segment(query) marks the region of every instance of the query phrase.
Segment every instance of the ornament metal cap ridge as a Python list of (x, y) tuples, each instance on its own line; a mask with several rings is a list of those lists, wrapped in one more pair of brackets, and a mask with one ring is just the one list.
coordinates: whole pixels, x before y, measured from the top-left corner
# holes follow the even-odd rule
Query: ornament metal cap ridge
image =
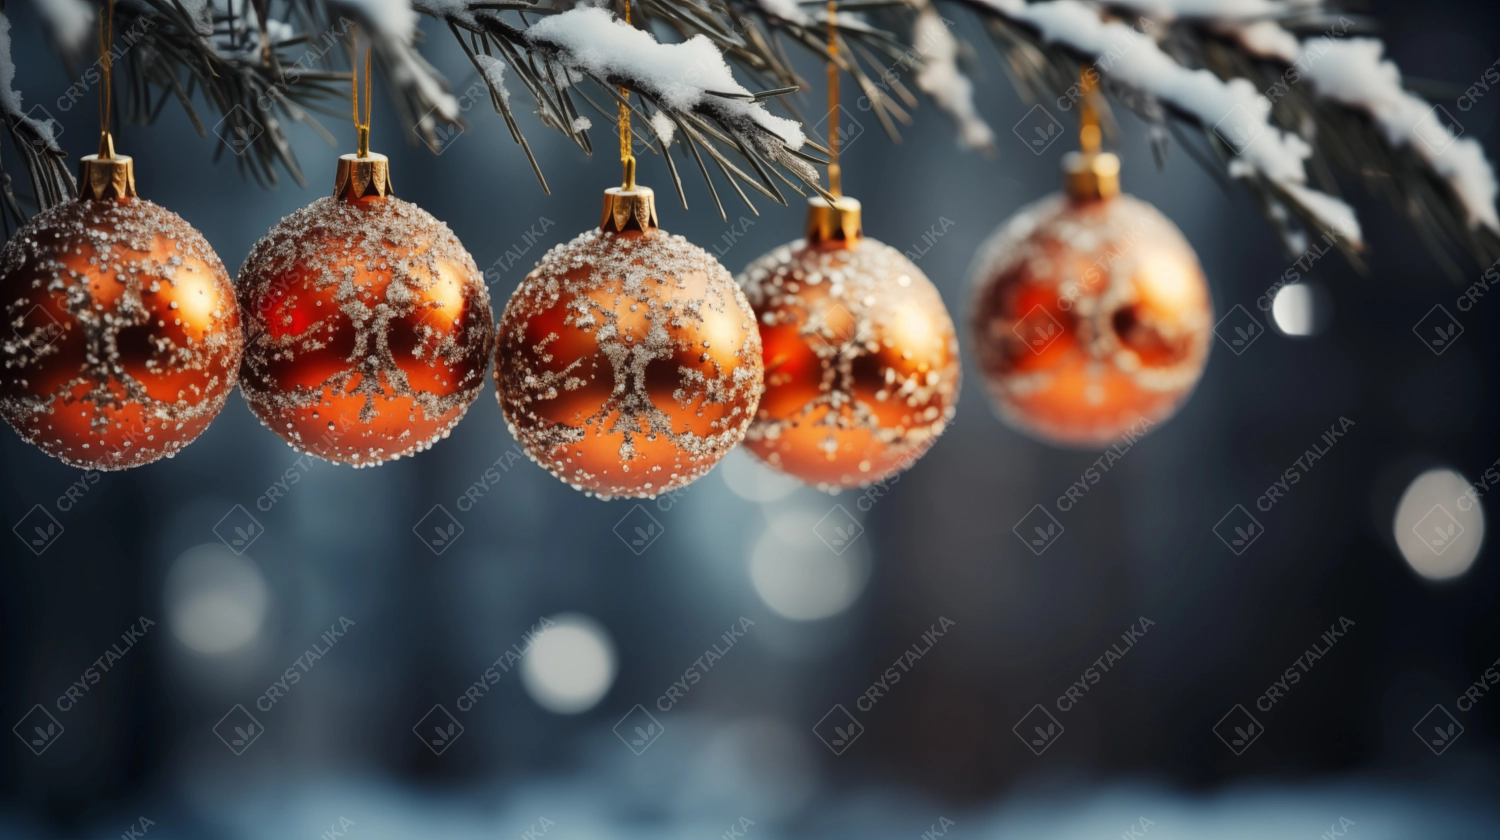
[(1066, 177), (1066, 192), (1074, 201), (1091, 201), (1112, 198), (1120, 193), (1120, 160), (1116, 155), (1109, 153), (1070, 152), (1063, 158), (1063, 167)]
[(101, 133), (99, 153), (80, 158), (79, 200), (121, 200), (137, 196), (134, 178), (133, 159), (129, 156), (115, 154), (111, 134), (106, 131)]
[(368, 196), (387, 197), (394, 194), (390, 176), (388, 158), (382, 154), (366, 152), (362, 155), (356, 154), (345, 154), (338, 157), (335, 181), (334, 196), (348, 200), (357, 200)]
[[(357, 135), (357, 153), (340, 155), (337, 162), (334, 196), (351, 202), (371, 196), (384, 198), (393, 194), (388, 157), (369, 151), (371, 114), (370, 93), (370, 48), (366, 47), (364, 85), (364, 119), (360, 119), (359, 94), (359, 77), (357, 63), (351, 75), (351, 92), (353, 119)], [(351, 42), (351, 62), (353, 58), (355, 43)]]
[(1083, 67), (1080, 71), (1079, 136), (1080, 151), (1067, 153), (1063, 159), (1067, 195), (1076, 203), (1109, 199), (1120, 193), (1120, 160), (1115, 154), (1101, 151), (1103, 135), (1098, 113), (1094, 103), (1096, 77), (1091, 75), (1088, 67)]
[(862, 238), (862, 205), (857, 199), (838, 195), (832, 203), (819, 196), (811, 196), (808, 200), (808, 211), (805, 232), (808, 245), (821, 245), (831, 243), (841, 244), (845, 247), (854, 247)]
[(658, 229), (658, 221), (654, 200), (654, 191), (648, 187), (633, 185), (629, 187), (614, 187), (604, 190), (603, 207), (600, 228), (605, 233), (624, 233), (628, 231), (649, 232)]

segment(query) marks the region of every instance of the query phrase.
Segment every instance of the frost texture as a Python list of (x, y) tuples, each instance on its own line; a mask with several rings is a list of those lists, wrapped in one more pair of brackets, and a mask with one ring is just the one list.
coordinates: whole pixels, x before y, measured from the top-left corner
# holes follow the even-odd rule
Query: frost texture
[(86, 469), (117, 470), (172, 456), (197, 437), (219, 411), (237, 379), (242, 343), (238, 313), (226, 269), (205, 239), (179, 216), (144, 199), (119, 201), (69, 201), (36, 216), (0, 250), (0, 310), (6, 335), (1, 345), (0, 412), (25, 440), (71, 465)]
[[(699, 34), (679, 44), (658, 43), (649, 33), (627, 25), (603, 8), (580, 7), (543, 18), (528, 28), (525, 37), (534, 48), (556, 56), (556, 62), (573, 73), (582, 72), (603, 83), (628, 83), (672, 112), (695, 112), (709, 116), (739, 135), (761, 157), (790, 169), (807, 181), (816, 183), (817, 175), (809, 164), (788, 151), (802, 147), (806, 138), (798, 121), (772, 115), (761, 102), (748, 101), (751, 93), (737, 82), (719, 49), (705, 36)], [(661, 126), (652, 121), (657, 134), (661, 136)]]
[[(737, 279), (765, 328), (795, 323), (805, 345), (821, 362), (821, 381), (816, 394), (791, 416), (770, 419), (763, 411), (747, 433), (747, 441), (774, 440), (807, 423), (828, 430), (820, 446), (833, 455), (839, 446), (838, 432), (865, 429), (874, 441), (875, 462), (854, 463), (837, 484), (821, 482), (816, 485), (826, 491), (867, 484), (910, 466), (935, 443), (955, 414), (961, 376), (955, 332), (939, 294), (925, 274), (900, 251), (874, 239), (862, 238), (854, 248), (809, 248), (803, 239), (777, 248), (752, 262)], [(925, 370), (897, 366), (911, 361), (913, 347), (897, 346), (897, 340), (912, 341), (918, 336), (946, 343), (946, 354), (931, 347), (916, 348), (928, 358), (946, 358), (948, 363)], [(881, 422), (882, 404), (904, 404), (909, 423)], [(774, 466), (782, 466), (774, 449), (765, 457)]]
[(680, 488), (702, 476), (743, 438), (763, 389), (760, 337), (750, 307), (727, 271), (704, 250), (660, 230), (642, 235), (619, 235), (595, 229), (549, 251), (515, 291), (501, 320), (497, 349), (497, 394), (511, 432), (534, 461), (577, 489), (602, 497), (650, 496)]
[[(1151, 205), (1126, 194), (1082, 206), (1056, 193), (1022, 208), (981, 246), (971, 267), (971, 329), (986, 384), (1002, 417), (1013, 426), (1067, 445), (1104, 446), (1119, 439), (1122, 429), (1143, 419), (1162, 422), (1187, 398), (1204, 371), (1214, 324), (1211, 299), (1194, 251), (1176, 226)], [(1040, 357), (1026, 343), (1036, 344), (1038, 332), (1062, 330), (1071, 346), (1063, 356)], [(1032, 401), (1077, 391), (1080, 398), (1064, 424), (1058, 411)], [(1113, 417), (1100, 413), (1111, 405), (1121, 412)]]
[(254, 246), (239, 273), (241, 305), (249, 338), (241, 387), (258, 418), (300, 452), (356, 466), (372, 466), (429, 448), (459, 422), (482, 388), (493, 332), (488, 293), (474, 261), (448, 227), (417, 206), (393, 197), (355, 202), (325, 196), (285, 218)]

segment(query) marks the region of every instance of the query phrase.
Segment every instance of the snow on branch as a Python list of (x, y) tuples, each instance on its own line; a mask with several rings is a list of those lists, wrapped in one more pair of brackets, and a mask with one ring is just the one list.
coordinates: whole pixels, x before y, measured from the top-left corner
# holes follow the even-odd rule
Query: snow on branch
[[(1283, 21), (1322, 12), (1320, 0), (1289, 2), (1278, 0), (1114, 0), (1114, 4), (1167, 19), (1187, 19), (1233, 35), (1252, 55), (1284, 62), (1322, 98), (1371, 116), (1390, 147), (1409, 149), (1446, 183), (1462, 206), (1469, 227), (1485, 226), (1500, 233), (1500, 217), (1496, 213), (1497, 178), (1479, 143), (1471, 138), (1455, 138), (1447, 126), (1433, 116), (1431, 104), (1405, 90), (1399, 68), (1383, 56), (1384, 46), (1378, 39), (1362, 37), (1337, 40), (1329, 35), (1302, 40), (1282, 25)], [(1348, 31), (1351, 21), (1341, 17), (1337, 35)]]
[(37, 13), (54, 42), (66, 52), (75, 52), (87, 41), (92, 33), (95, 19), (93, 8), (84, 0), (33, 0)]
[(1224, 126), (1238, 155), (1230, 160), (1229, 173), (1235, 177), (1264, 179), (1315, 219), (1319, 225), (1355, 243), (1360, 242), (1360, 229), (1352, 208), (1339, 199), (1308, 187), (1304, 163), (1314, 151), (1304, 139), (1270, 124), (1271, 103), (1249, 80), (1238, 78), (1223, 81), (1207, 70), (1185, 68), (1162, 50), (1154, 40), (1123, 23), (1101, 19), (1098, 8), (1075, 0), (1055, 0), (1029, 4), (1022, 0), (978, 0), (1007, 19), (1034, 28), (1044, 41), (1061, 45), (1095, 59), (1110, 58), (1100, 66), (1105, 76), (1154, 98), (1187, 115), (1207, 129)]
[[(718, 44), (701, 32), (680, 43), (659, 43), (648, 30), (624, 23), (605, 8), (581, 6), (557, 13), (527, 6), (539, 16), (519, 15), (526, 27), (513, 26), (501, 12), (520, 9), (518, 0), (414, 0), (418, 10), (446, 21), (491, 91), (494, 107), (505, 117), (514, 139), (525, 149), (540, 179), (542, 174), (513, 115), (500, 70), (512, 71), (537, 102), (537, 114), (544, 124), (559, 129), (591, 154), (593, 146), (586, 133), (592, 122), (579, 114), (572, 100), (578, 97), (612, 120), (616, 102), (629, 106), (641, 121), (634, 128), (638, 141), (655, 151), (658, 140), (677, 192), (685, 200), (682, 181), (667, 147), (676, 142), (693, 157), (723, 215), (724, 211), (705, 162), (711, 160), (745, 201), (742, 183), (784, 204), (786, 199), (772, 178), (802, 192), (782, 170), (821, 193), (814, 158), (800, 149), (808, 142), (798, 121), (772, 114), (763, 103), (769, 98), (796, 90), (789, 86), (754, 93), (737, 82)], [(750, 172), (733, 162), (725, 151), (744, 159)], [(595, 88), (604, 95), (604, 106), (590, 96)], [(639, 96), (624, 98), (621, 88)]]
[(409, 0), (330, 0), (330, 6), (346, 8), (362, 23), (374, 49), (400, 96), (398, 103), (404, 123), (415, 125), (430, 143), (439, 124), (453, 124), (459, 119), (460, 107), (445, 78), (417, 52), (415, 47), (418, 13)]
[[(717, 47), (706, 37), (700, 35), (678, 44), (660, 44), (648, 33), (625, 24), (608, 11), (598, 8), (577, 8), (542, 20), (527, 29), (527, 40), (537, 48), (553, 53), (564, 66), (610, 84), (621, 84), (644, 93), (670, 111), (702, 111), (712, 114), (719, 122), (737, 127), (756, 140), (764, 157), (779, 159), (782, 153), (766, 134), (793, 150), (803, 147), (806, 138), (798, 121), (772, 115), (749, 91), (738, 83)], [(763, 131), (749, 131), (754, 125)]]
[(1365, 112), (1374, 119), (1390, 146), (1409, 148), (1448, 184), (1465, 209), (1470, 228), (1481, 225), (1500, 233), (1500, 218), (1496, 211), (1497, 182), (1495, 173), (1478, 142), (1471, 138), (1455, 138), (1449, 129), (1434, 116), (1431, 104), (1403, 89), (1400, 71), (1393, 62), (1382, 59), (1384, 44), (1377, 39), (1357, 38), (1339, 42), (1327, 42), (1310, 49), (1327, 51), (1298, 56), (1303, 76), (1321, 97)]
[[(51, 120), (38, 120), (26, 112), (21, 93), (15, 89), (16, 66), (13, 59), (10, 21), (0, 10), (0, 117), (9, 133), (19, 156), (23, 158), (38, 202), (47, 207), (73, 194), (74, 184), (65, 164), (65, 155), (58, 145)], [(0, 173), (3, 180), (4, 215), (7, 222), (24, 218), (8, 177)]]
[(918, 88), (932, 97), (939, 107), (949, 114), (958, 126), (960, 145), (970, 149), (991, 150), (994, 146), (994, 132), (975, 107), (973, 96), (974, 90), (971, 80), (960, 71), (957, 62), (959, 44), (948, 28), (952, 23), (942, 18), (931, 5), (922, 8), (913, 26), (913, 43), (923, 62), (915, 77)]

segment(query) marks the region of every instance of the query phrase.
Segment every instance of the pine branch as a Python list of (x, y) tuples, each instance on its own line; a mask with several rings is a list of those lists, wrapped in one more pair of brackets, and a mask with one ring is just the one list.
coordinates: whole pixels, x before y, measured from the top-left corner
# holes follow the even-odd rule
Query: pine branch
[[(1136, 43), (1118, 42), (1107, 48), (1059, 28), (1063, 15), (1099, 14), (1101, 9), (1070, 0), (1026, 4), (1016, 0), (955, 0), (985, 19), (1018, 89), (1035, 100), (1077, 99), (1079, 65), (1092, 65), (1107, 93), (1151, 123), (1162, 114), (1197, 131), (1220, 167), (1250, 188), (1289, 252), (1299, 253), (1306, 247), (1307, 231), (1332, 232), (1341, 249), (1356, 265), (1360, 244), (1352, 210), (1338, 197), (1333, 171), (1360, 178), (1371, 191), (1384, 195), (1404, 212), (1439, 262), (1447, 263), (1447, 244), (1460, 243), (1483, 264), (1500, 256), (1500, 231), (1476, 221), (1472, 197), (1467, 205), (1451, 178), (1446, 178), (1409, 143), (1396, 146), (1367, 112), (1297, 83), (1307, 69), (1306, 60), (1260, 54), (1247, 45), (1255, 34), (1263, 40), (1279, 25), (1313, 39), (1335, 30), (1335, 39), (1361, 34), (1370, 28), (1366, 19), (1335, 14), (1320, 7), (1299, 6), (1277, 21), (1251, 17), (1189, 16), (1160, 22), (1136, 16), (1172, 5), (1136, 0), (1119, 0), (1101, 10), (1147, 29), (1166, 23)], [(1131, 51), (1142, 45), (1146, 53), (1159, 49), (1188, 72), (1205, 68), (1226, 86), (1250, 83), (1248, 105), (1275, 98), (1267, 117), (1249, 114), (1249, 128), (1263, 127), (1281, 153), (1254, 161), (1255, 149), (1243, 149), (1228, 140), (1220, 119), (1209, 120), (1201, 101), (1164, 99), (1120, 72), (1140, 57)], [(1298, 160), (1295, 171), (1284, 167), (1301, 143), (1309, 174)], [(1218, 117), (1225, 118), (1234, 99), (1225, 96)], [(1293, 49), (1299, 40), (1285, 32)]]
[[(633, 27), (594, 28), (595, 41), (579, 44), (570, 29), (609, 13), (575, 6), (576, 0), (357, 0), (248, 0), (216, 6), (188, 0), (129, 0), (116, 7), (117, 89), (130, 119), (152, 123), (171, 99), (181, 105), (200, 135), (219, 134), (242, 170), (262, 184), (275, 184), (280, 169), (303, 181), (285, 127), (299, 121), (332, 142), (315, 113), (345, 119), (345, 41), (355, 20), (392, 85), (397, 118), (438, 151), (474, 101), (486, 95), (546, 188), (539, 164), (516, 117), (504, 77), (512, 74), (535, 102), (538, 119), (592, 154), (590, 108), (609, 124), (622, 103), (635, 117), (636, 151), (663, 154), (679, 198), (687, 195), (671, 149), (690, 154), (724, 217), (713, 169), (749, 204), (744, 186), (784, 203), (782, 186), (824, 194), (814, 167), (826, 163), (801, 148), (828, 152), (793, 121), (771, 115), (773, 103), (802, 121), (789, 91), (809, 86), (794, 71), (787, 44), (821, 61), (833, 60), (856, 83), (859, 112), (872, 115), (893, 139), (917, 102), (912, 85), (952, 116), (967, 147), (991, 147), (994, 135), (973, 105), (973, 85), (960, 66), (971, 52), (931, 0), (846, 0), (839, 4), (836, 54), (827, 49), (827, 17), (822, 0), (632, 0)], [(1160, 163), (1173, 137), (1223, 183), (1233, 179), (1250, 190), (1289, 251), (1300, 251), (1310, 231), (1334, 230), (1351, 260), (1361, 245), (1353, 212), (1338, 196), (1338, 176), (1353, 176), (1398, 206), (1442, 263), (1455, 245), (1486, 261), (1500, 254), (1494, 174), (1476, 143), (1438, 128), (1423, 136), (1401, 120), (1426, 104), (1390, 83), (1399, 71), (1352, 38), (1369, 30), (1368, 20), (1332, 13), (1319, 2), (1278, 6), (1274, 17), (1238, 15), (1232, 3), (1208, 15), (1192, 0), (945, 0), (980, 17), (1002, 54), (1009, 81), (1026, 98), (1060, 103), (1077, 101), (1079, 65), (1092, 65), (1106, 96), (1145, 120), (1153, 152)], [(8, 105), (0, 114), (39, 208), (71, 197), (74, 183), (47, 127)], [(418, 52), (417, 12), (442, 20), (483, 80), (459, 98)], [(1345, 72), (1353, 61), (1388, 87), (1338, 84), (1306, 66), (1317, 37), (1337, 22), (1346, 27), (1336, 56)], [(77, 46), (89, 20), (50, 21), (54, 43)], [(7, 222), (21, 220), (23, 203), (0, 168), (0, 199)], [(1243, 147), (1221, 123), (1235, 109), (1254, 138)], [(658, 45), (648, 32), (674, 29), (684, 43)], [(644, 65), (631, 57), (642, 49), (662, 50)], [(1142, 32), (1141, 13), (1167, 15)], [(747, 77), (758, 93), (740, 86), (728, 67)], [(1101, 113), (1107, 133), (1119, 132), (1106, 107)]]
[[(477, 49), (466, 45), (499, 111), (508, 112), (510, 94), (503, 85), (504, 71), (513, 72), (536, 101), (540, 120), (591, 151), (585, 126), (571, 99), (574, 92), (608, 119), (613, 116), (593, 102), (580, 86), (587, 83), (617, 104), (625, 104), (642, 123), (650, 126), (666, 157), (675, 143), (692, 153), (712, 190), (713, 184), (701, 162), (704, 152), (719, 165), (721, 173), (749, 205), (740, 185), (746, 185), (781, 203), (786, 203), (773, 178), (785, 179), (782, 170), (822, 194), (816, 170), (798, 151), (805, 138), (795, 122), (770, 115), (761, 101), (790, 91), (791, 85), (753, 94), (735, 82), (718, 50), (705, 43), (660, 44), (635, 25), (628, 26), (601, 9), (580, 8), (560, 13), (539, 6), (517, 11), (520, 27), (484, 3), (418, 2), (416, 9), (445, 21), (461, 45), (467, 35), (477, 40)], [(787, 78), (763, 52), (749, 51), (745, 41), (702, 8), (693, 13), (682, 12), (678, 24), (706, 26), (717, 37), (732, 40), (774, 80)], [(669, 172), (679, 196), (686, 202), (680, 172), (668, 156)], [(750, 165), (750, 173), (730, 163), (724, 152), (736, 154)], [(658, 69), (675, 61), (686, 65), (665, 74)], [(527, 19), (527, 12), (543, 15), (533, 24)], [(512, 138), (525, 142), (520, 130), (513, 127)], [(648, 149), (655, 151), (649, 138), (643, 138)], [(725, 214), (714, 189), (721, 216)]]

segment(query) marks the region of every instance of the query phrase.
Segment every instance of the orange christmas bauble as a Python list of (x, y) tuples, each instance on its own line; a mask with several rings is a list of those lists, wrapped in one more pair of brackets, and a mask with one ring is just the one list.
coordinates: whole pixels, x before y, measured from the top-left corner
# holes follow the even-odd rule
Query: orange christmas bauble
[(858, 203), (844, 197), (831, 208), (821, 199), (813, 199), (808, 238), (780, 247), (751, 263), (738, 279), (760, 321), (766, 388), (745, 446), (769, 465), (825, 490), (869, 484), (908, 467), (931, 447), (954, 414), (960, 383), (960, 361), (954, 326), (937, 290), (927, 277), (899, 251), (858, 233)]
[(516, 289), (501, 318), (496, 351), (497, 396), (511, 432), (535, 461), (575, 488), (603, 498), (652, 496), (682, 487), (706, 473), (743, 438), (762, 390), (761, 343), (748, 303), (728, 272), (707, 252), (657, 228), (649, 189), (607, 191), (604, 225), (550, 251)]
[(1023, 209), (982, 247), (971, 276), (976, 290), (972, 327), (979, 363), (1000, 416), (1013, 426), (1043, 440), (1062, 445), (1098, 448), (1171, 417), (1188, 397), (1205, 369), (1214, 321), (1210, 292), (1195, 254), (1178, 229), (1153, 206), (1127, 195), (1087, 198), (1054, 195)]
[(240, 318), (226, 268), (202, 235), (176, 214), (134, 195), (133, 175), (125, 182), (131, 159), (118, 155), (105, 162), (121, 171), (119, 185), (106, 196), (88, 189), (88, 156), (85, 160), (84, 197), (58, 206), (31, 219), (0, 251), (0, 309), (9, 334), (3, 342), (3, 374), (0, 378), (0, 412), (24, 439), (72, 466), (97, 470), (125, 469), (174, 455), (206, 430), (236, 383), (242, 349)]
[(494, 331), (488, 293), (474, 260), (447, 226), (418, 207), (387, 194), (383, 157), (343, 156), (338, 191), (286, 217), (253, 247), (239, 273), (241, 307), (245, 314), (247, 342), (241, 385), (248, 403), (261, 422), (301, 452), (358, 467), (371, 466), (427, 449), (457, 424), (482, 388)]

